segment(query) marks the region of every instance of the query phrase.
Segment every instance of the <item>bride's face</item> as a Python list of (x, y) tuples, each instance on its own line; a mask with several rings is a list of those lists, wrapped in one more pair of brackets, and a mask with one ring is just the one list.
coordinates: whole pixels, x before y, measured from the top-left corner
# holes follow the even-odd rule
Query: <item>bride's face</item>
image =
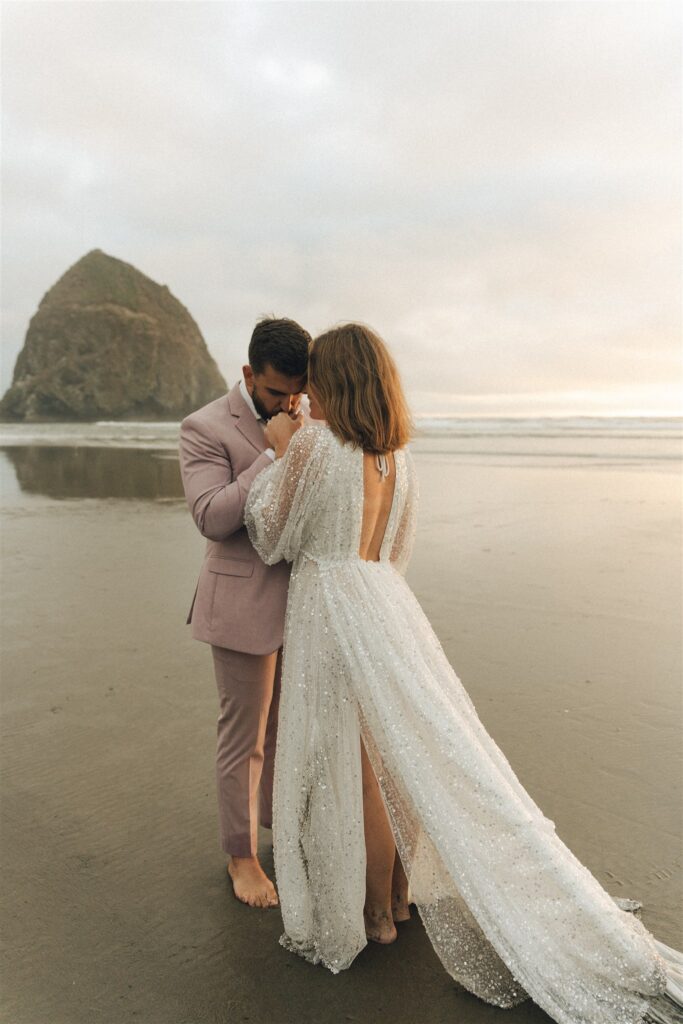
[(321, 407), (314, 389), (309, 381), (306, 390), (308, 395), (310, 408), (310, 415), (312, 419), (321, 420), (325, 420), (325, 415)]

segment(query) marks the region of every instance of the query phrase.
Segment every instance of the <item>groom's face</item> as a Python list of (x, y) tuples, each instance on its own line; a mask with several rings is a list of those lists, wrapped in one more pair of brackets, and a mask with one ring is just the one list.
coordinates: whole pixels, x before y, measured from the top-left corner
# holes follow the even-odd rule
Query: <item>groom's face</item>
[(268, 420), (279, 413), (284, 412), (294, 417), (298, 413), (302, 395), (306, 382), (306, 377), (289, 377), (279, 373), (270, 364), (266, 364), (262, 373), (255, 373), (248, 364), (243, 367), (244, 380), (258, 414), (264, 419)]

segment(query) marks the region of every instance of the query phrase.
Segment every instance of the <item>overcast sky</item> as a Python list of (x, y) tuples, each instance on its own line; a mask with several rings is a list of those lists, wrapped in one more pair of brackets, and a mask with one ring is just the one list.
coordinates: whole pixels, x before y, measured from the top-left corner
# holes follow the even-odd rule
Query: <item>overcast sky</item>
[(680, 291), (680, 21), (675, 4), (602, 2), (306, 3), (138, 2), (11, 2), (3, 6), (3, 389), (7, 386), (30, 319), (44, 293), (69, 266), (93, 247), (125, 260), (169, 288), (189, 308), (229, 383), (239, 371), (254, 321), (265, 312), (296, 318), (314, 334), (340, 320), (357, 319), (373, 325), (394, 349), (416, 412), (505, 415), (681, 412)]

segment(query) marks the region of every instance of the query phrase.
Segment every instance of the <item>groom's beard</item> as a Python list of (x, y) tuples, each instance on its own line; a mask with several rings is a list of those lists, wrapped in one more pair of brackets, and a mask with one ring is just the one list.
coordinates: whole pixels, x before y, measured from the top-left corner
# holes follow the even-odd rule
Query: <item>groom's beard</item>
[(259, 416), (267, 422), (274, 415), (267, 410), (259, 398), (255, 387), (250, 393), (255, 408)]
[[(256, 387), (250, 392), (250, 393), (254, 406), (259, 416), (267, 422), (271, 418), (279, 413), (282, 410), (276, 410), (273, 412), (269, 412), (262, 403), (257, 393)], [(300, 405), (300, 401), (292, 411), (295, 416), (298, 412)]]

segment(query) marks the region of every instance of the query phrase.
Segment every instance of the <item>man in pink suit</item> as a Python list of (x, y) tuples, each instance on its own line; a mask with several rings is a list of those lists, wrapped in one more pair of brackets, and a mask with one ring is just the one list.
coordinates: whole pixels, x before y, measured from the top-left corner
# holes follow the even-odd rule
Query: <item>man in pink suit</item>
[(257, 856), (258, 824), (272, 828), (272, 787), (285, 608), (290, 566), (284, 562), (267, 567), (254, 551), (242, 521), (249, 486), (258, 473), (275, 457), (263, 434), (266, 422), (281, 411), (290, 415), (292, 433), (300, 426), (302, 415), (299, 407), (306, 380), (310, 335), (291, 319), (261, 319), (253, 331), (243, 377), (229, 392), (183, 419), (180, 435), (180, 466), (186, 498), (197, 527), (207, 540), (206, 552), (187, 622), (192, 624), (192, 637), (211, 645), (220, 709), (217, 726), (216, 770), (221, 848), (229, 855), (228, 868), (236, 897), (252, 906), (274, 906), (278, 901), (274, 885), (262, 869)]

